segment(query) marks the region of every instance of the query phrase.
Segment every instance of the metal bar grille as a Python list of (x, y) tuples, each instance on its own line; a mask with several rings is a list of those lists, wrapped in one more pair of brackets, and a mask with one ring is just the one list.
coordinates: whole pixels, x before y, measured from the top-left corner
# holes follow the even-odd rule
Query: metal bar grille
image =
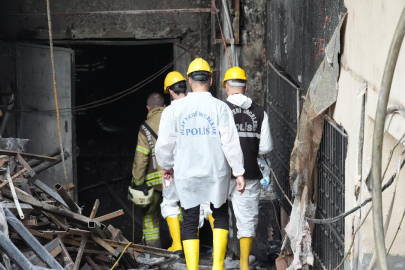
[[(292, 194), (289, 181), (289, 170), (290, 156), (293, 148), (297, 130), (297, 121), (298, 117), (297, 104), (297, 92), (299, 92), (299, 88), (277, 64), (269, 62), (267, 70), (268, 93), (267, 102), (267, 112), (269, 116), (274, 148), (270, 155), (273, 169), (283, 189), (291, 200)], [(292, 209), (276, 184), (276, 191), (280, 198), (280, 203), (287, 212)]]
[[(317, 167), (318, 187), (317, 185), (318, 194), (316, 216), (317, 219), (331, 218), (345, 212), (345, 163), (347, 148), (347, 142), (348, 138), (346, 133), (329, 119), (325, 119), (323, 135), (318, 153)], [(333, 269), (340, 263), (344, 256), (344, 229), (345, 227), (344, 218), (334, 223), (315, 226), (314, 233), (313, 249), (316, 256), (323, 268), (328, 269)]]

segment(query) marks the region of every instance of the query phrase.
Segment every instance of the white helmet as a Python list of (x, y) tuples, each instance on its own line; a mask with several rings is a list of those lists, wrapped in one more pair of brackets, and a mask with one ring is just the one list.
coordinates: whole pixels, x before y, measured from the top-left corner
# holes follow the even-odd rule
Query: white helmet
[(150, 186), (132, 186), (134, 187), (129, 186), (128, 193), (128, 199), (132, 201), (135, 204), (142, 207), (145, 207), (151, 203), (152, 203), (154, 190), (153, 186), (149, 187)]

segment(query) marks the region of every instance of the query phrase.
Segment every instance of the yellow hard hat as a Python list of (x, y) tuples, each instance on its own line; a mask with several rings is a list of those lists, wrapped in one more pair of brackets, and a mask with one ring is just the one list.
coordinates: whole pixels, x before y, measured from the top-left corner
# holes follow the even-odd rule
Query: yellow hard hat
[(197, 58), (191, 62), (188, 68), (187, 75), (187, 77), (190, 77), (190, 74), (197, 71), (206, 71), (210, 73), (212, 77), (212, 71), (210, 66), (208, 62), (205, 60), (201, 58)]
[(164, 81), (164, 93), (168, 94), (166, 93), (170, 92), (168, 91), (168, 87), (172, 86), (172, 85), (181, 81), (186, 81), (186, 80), (182, 74), (176, 71), (171, 71), (173, 72), (168, 73)]
[(236, 66), (227, 70), (224, 77), (222, 85), (224, 89), (225, 87), (226, 89), (225, 83), (226, 81), (231, 80), (243, 80), (247, 82), (248, 81), (245, 71), (241, 68)]

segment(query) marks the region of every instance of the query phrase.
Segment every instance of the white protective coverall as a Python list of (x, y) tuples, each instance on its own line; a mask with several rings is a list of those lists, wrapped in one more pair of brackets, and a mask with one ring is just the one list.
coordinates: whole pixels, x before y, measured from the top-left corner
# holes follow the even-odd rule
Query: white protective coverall
[[(170, 181), (166, 180), (167, 179), (162, 179), (163, 186), (162, 189), (163, 200), (161, 204), (161, 213), (164, 219), (168, 217), (178, 217), (180, 214), (180, 208), (178, 204), (179, 200), (177, 194), (174, 180)], [(210, 204), (207, 202), (200, 205), (200, 212), (199, 229), (204, 225), (204, 219), (208, 219), (208, 215), (213, 214), (210, 208)], [(176, 102), (176, 100), (172, 100), (170, 105), (165, 108), (164, 112), (170, 115), (173, 107), (172, 105)], [(176, 155), (176, 147), (173, 152), (174, 159)]]
[[(246, 179), (246, 186), (245, 191), (241, 196), (236, 189), (236, 181), (232, 180), (230, 184), (229, 194), (229, 198), (232, 202), (234, 213), (236, 218), (238, 231), (237, 234), (238, 239), (245, 237), (255, 237), (258, 219), (260, 192), (261, 190), (260, 179)], [(259, 154), (267, 154), (272, 150), (273, 146), (267, 113), (265, 111), (260, 135)], [(231, 103), (244, 109), (249, 109), (253, 101), (246, 96), (241, 94), (235, 94), (228, 97), (227, 100)]]
[[(215, 208), (219, 208), (227, 200), (231, 172), (229, 164), (235, 176), (244, 175), (243, 160), (243, 155), (240, 145), (239, 139), (232, 112), (227, 104), (215, 98), (208, 92), (193, 92), (186, 97), (176, 101), (171, 110), (163, 112), (159, 131), (159, 136), (156, 146), (156, 158), (161, 167), (167, 170), (173, 168), (177, 194), (184, 209), (189, 209), (207, 202), (212, 202)], [(176, 162), (173, 152), (176, 147)]]

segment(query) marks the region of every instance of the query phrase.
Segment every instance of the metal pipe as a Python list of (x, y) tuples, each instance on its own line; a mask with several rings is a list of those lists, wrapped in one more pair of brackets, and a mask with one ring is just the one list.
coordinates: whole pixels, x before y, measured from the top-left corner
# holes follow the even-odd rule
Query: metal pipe
[[(60, 148), (57, 148), (52, 151), (44, 155), (44, 156), (53, 157), (60, 154)], [(33, 159), (28, 162), (28, 164), (31, 168), (36, 166), (43, 162), (44, 161), (38, 160)]]
[[(21, 237), (27, 244), (27, 245), (31, 247), (33, 252), (47, 265), (53, 269), (59, 269), (64, 270), (61, 266), (49, 253), (38, 241), (25, 227), (11, 212), (7, 207), (4, 211), (6, 219), (8, 223)], [(25, 269), (27, 268), (22, 268)]]
[[(46, 161), (41, 163), (37, 166), (33, 168), (33, 169), (36, 174), (40, 174), (39, 173), (62, 162), (62, 155), (59, 155), (55, 158), (58, 158), (54, 161)], [(29, 178), (30, 176), (26, 171), (23, 175), (24, 178)], [(65, 150), (64, 155), (64, 156), (66, 160), (69, 156), (69, 155)]]
[(373, 184), (372, 193), (373, 205), (372, 203), (374, 237), (377, 254), (379, 269), (384, 270), (388, 270), (388, 265), (386, 255), (383, 223), (382, 204), (381, 176), (382, 150), (382, 146), (384, 134), (384, 127), (388, 101), (395, 68), (405, 32), (405, 9), (404, 7), (395, 32), (388, 55), (385, 67), (376, 111), (372, 153), (372, 164), (371, 168)]
[(0, 249), (7, 254), (20, 269), (35, 269), (35, 267), (19, 250), (4, 233), (0, 230)]

